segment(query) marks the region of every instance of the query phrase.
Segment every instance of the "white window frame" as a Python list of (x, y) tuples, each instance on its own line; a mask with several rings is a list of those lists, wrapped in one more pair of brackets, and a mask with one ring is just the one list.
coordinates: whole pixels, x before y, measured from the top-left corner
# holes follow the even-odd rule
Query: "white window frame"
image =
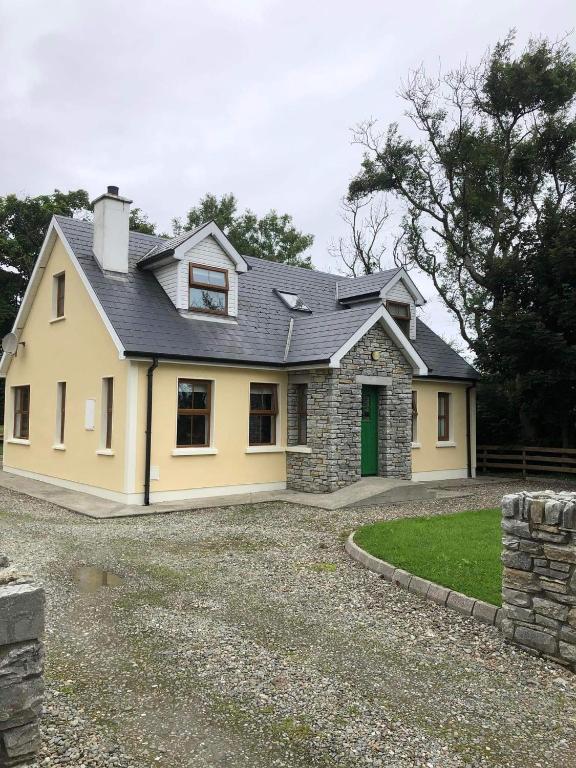
[[(436, 448), (453, 448), (457, 446), (457, 444), (454, 439), (454, 393), (445, 389), (438, 389), (436, 392), (436, 427), (435, 425), (437, 439), (436, 440)], [(443, 393), (448, 394), (448, 411), (449, 429), (448, 440), (438, 440), (438, 433), (439, 399), (438, 394)]]
[[(52, 312), (51, 323), (59, 322), (66, 319), (66, 274), (65, 270), (61, 270), (60, 272), (53, 274), (52, 281)], [(58, 317), (57, 313), (58, 293), (58, 280), (63, 274), (65, 282), (64, 297), (64, 313)]]
[(114, 423), (114, 416), (116, 393), (115, 378), (113, 375), (103, 376), (101, 382), (101, 398), (99, 449), (95, 452), (99, 455), (109, 456), (113, 456), (115, 453), (113, 446), (114, 442), (114, 429), (112, 428), (112, 437), (110, 447), (106, 447), (107, 439), (107, 423), (108, 401), (108, 390), (107, 381), (111, 378), (113, 395), (112, 400), (112, 427)]

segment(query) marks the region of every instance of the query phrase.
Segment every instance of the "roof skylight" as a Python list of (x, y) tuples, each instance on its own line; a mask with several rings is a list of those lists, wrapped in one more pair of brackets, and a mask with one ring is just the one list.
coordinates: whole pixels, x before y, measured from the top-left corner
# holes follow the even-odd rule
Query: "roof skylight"
[(306, 312), (311, 312), (310, 308), (308, 307), (298, 295), (290, 292), (277, 291), (278, 295), (286, 305), (289, 309)]

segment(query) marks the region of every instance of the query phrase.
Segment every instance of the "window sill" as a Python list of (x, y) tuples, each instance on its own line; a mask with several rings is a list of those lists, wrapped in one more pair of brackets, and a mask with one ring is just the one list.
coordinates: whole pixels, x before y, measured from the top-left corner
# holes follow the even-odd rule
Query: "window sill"
[(421, 447), (421, 443), (419, 442), (412, 442), (411, 444), (411, 448), (414, 449), (422, 448)]
[(295, 445), (293, 446), (287, 446), (284, 450), (288, 453), (292, 453), (311, 454), (312, 450), (309, 446), (305, 445)]
[(449, 440), (447, 441), (437, 441), (436, 443), (436, 447), (439, 448), (452, 448), (457, 447), (457, 443), (453, 441)]
[(111, 449), (100, 449), (96, 451), (97, 456), (98, 455), (105, 456), (113, 456), (115, 455), (115, 451)]
[(63, 444), (55, 444), (51, 446), (53, 450), (61, 451), (65, 451), (66, 450), (66, 446)]
[(245, 454), (270, 453), (284, 453), (286, 450), (286, 448), (281, 446), (275, 445), (260, 445), (256, 446), (250, 446), (245, 449)]
[(52, 324), (66, 320), (66, 316), (64, 315), (62, 316), (53, 318), (48, 322), (51, 324)]
[(186, 448), (182, 447), (183, 448), (177, 448), (172, 450), (171, 455), (174, 456), (184, 456), (207, 455), (215, 455), (218, 453), (218, 449), (211, 447), (190, 447)]
[(31, 444), (29, 439), (14, 438), (10, 438), (5, 441), (6, 443), (20, 445), (29, 445)]

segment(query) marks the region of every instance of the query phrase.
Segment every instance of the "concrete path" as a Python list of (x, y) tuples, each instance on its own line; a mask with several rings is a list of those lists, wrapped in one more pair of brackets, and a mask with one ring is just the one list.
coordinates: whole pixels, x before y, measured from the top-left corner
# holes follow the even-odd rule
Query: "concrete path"
[[(417, 500), (431, 500), (469, 495), (477, 482), (486, 483), (488, 479), (461, 481), (417, 482), (378, 477), (368, 477), (335, 492), (314, 494), (289, 490), (217, 496), (189, 500), (151, 504), (147, 507), (138, 505), (128, 505), (100, 498), (96, 496), (8, 473), (0, 469), (0, 487), (20, 492), (37, 499), (50, 502), (60, 507), (94, 519), (104, 519), (145, 516), (183, 511), (280, 501), (328, 510), (336, 510), (351, 506), (370, 506)], [(491, 482), (503, 482), (499, 478)], [(464, 490), (467, 485), (471, 486), (470, 490)]]

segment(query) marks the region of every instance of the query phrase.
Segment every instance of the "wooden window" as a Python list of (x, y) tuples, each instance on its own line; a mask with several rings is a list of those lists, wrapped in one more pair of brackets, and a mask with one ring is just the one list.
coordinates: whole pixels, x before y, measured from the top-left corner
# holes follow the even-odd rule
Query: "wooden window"
[(55, 276), (55, 318), (64, 317), (65, 297), (65, 273), (62, 273)]
[(225, 315), (228, 313), (228, 272), (224, 269), (214, 268), (190, 263), (189, 274), (189, 310)]
[(417, 391), (412, 391), (411, 428), (411, 439), (412, 443), (417, 442), (418, 436), (417, 422), (418, 420), (417, 397)]
[(296, 384), (297, 391), (296, 394), (297, 404), (297, 445), (307, 445), (307, 392), (308, 388), (307, 384)]
[(410, 336), (410, 323), (411, 313), (409, 304), (391, 301), (387, 301), (386, 308), (404, 334), (408, 337)]
[(62, 445), (65, 443), (65, 425), (66, 403), (66, 382), (58, 382), (57, 389), (57, 414), (56, 437), (56, 443)]
[(17, 439), (21, 439), (25, 440), (29, 439), (29, 423), (30, 401), (30, 385), (18, 386), (13, 388), (14, 394), (14, 416), (13, 437)]
[(106, 450), (111, 450), (112, 446), (113, 420), (113, 405), (114, 393), (113, 378), (111, 377), (103, 378), (103, 445)]
[(177, 429), (177, 447), (208, 447), (210, 443), (211, 389), (211, 382), (203, 380), (178, 379)]
[(450, 404), (451, 394), (444, 392), (438, 392), (438, 441), (448, 441), (450, 438)]
[(250, 389), (249, 445), (276, 445), (276, 425), (278, 410), (277, 384), (260, 384), (252, 383)]

